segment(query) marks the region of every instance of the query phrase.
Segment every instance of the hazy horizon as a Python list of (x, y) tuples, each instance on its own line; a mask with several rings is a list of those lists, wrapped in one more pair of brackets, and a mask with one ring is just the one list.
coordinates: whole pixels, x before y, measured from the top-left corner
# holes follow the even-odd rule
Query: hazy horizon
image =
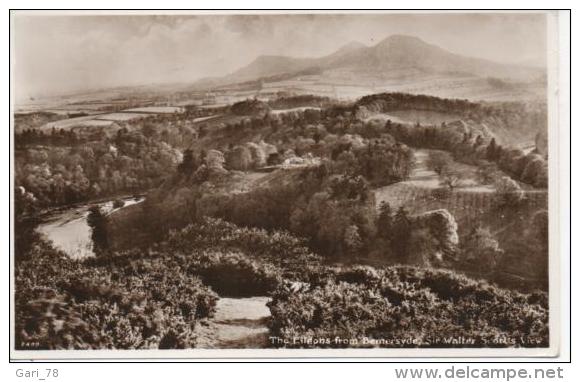
[(12, 14), (14, 95), (17, 101), (65, 93), (87, 91), (99, 88), (169, 83), (190, 83), (205, 77), (226, 75), (248, 64), (260, 55), (281, 55), (299, 57), (317, 57), (330, 54), (351, 41), (358, 41), (370, 47), (392, 34), (412, 35), (454, 53), (504, 63), (543, 66), (546, 60), (546, 18), (544, 13), (520, 13), (348, 14), (236, 15), (80, 15), (59, 16), (39, 15), (33, 16), (22, 14)]

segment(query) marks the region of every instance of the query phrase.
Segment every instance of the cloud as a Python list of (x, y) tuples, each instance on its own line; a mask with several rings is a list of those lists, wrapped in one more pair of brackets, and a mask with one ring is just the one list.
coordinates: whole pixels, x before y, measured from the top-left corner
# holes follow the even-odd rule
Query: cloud
[(505, 62), (520, 62), (524, 60), (538, 62), (545, 60), (546, 38), (545, 16), (540, 14), (354, 14), (310, 15), (306, 14), (284, 15), (209, 15), (53, 16), (29, 16), (23, 13), (13, 17), (14, 52), (13, 69), (16, 96), (20, 98), (102, 87), (169, 82), (192, 82), (200, 78), (227, 74), (247, 64), (260, 54), (288, 55), (302, 57), (327, 55), (352, 40), (371, 45), (392, 34), (411, 34), (456, 53)]

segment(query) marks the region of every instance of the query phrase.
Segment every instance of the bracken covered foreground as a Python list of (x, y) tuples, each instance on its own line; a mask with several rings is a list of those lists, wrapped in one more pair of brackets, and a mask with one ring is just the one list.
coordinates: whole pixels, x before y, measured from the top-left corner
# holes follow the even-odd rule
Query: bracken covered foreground
[[(417, 347), (480, 346), (498, 347), (513, 346), (531, 347), (548, 346), (548, 302), (546, 293), (520, 294), (475, 281), (450, 271), (415, 267), (393, 266), (377, 269), (365, 266), (327, 266), (304, 246), (302, 241), (284, 232), (272, 232), (251, 228), (241, 228), (217, 219), (205, 219), (199, 223), (171, 233), (168, 239), (147, 250), (133, 250), (80, 261), (71, 260), (42, 241), (37, 241), (16, 263), (16, 348), (21, 349), (139, 349), (147, 348), (174, 349), (196, 347), (198, 324), (214, 315), (217, 296), (238, 296), (269, 295), (273, 298), (269, 305), (272, 315), (269, 325), (272, 337), (277, 339), (271, 346), (302, 347), (345, 347), (344, 343), (332, 339), (349, 338), (351, 346)], [(324, 339), (314, 344), (313, 338)], [(411, 343), (400, 341), (411, 338)]]
[[(490, 347), (548, 347), (548, 312), (547, 299), (544, 293), (526, 295), (497, 288), (485, 283), (472, 280), (452, 272), (412, 267), (394, 266), (378, 270), (368, 267), (356, 267), (325, 273), (325, 281), (301, 288), (298, 292), (283, 287), (276, 292), (270, 305), (272, 316), (271, 326), (273, 334), (288, 347)], [(314, 345), (309, 339), (319, 342)]]

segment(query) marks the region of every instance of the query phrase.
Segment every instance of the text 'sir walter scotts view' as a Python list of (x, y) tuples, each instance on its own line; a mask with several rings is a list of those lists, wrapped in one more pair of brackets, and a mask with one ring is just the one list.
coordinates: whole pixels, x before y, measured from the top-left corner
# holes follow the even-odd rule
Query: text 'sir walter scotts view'
[(29, 15), (22, 11), (12, 16), (14, 99), (14, 334), (16, 350), (251, 348), (549, 348), (548, 195), (546, 13), (515, 13), (204, 15)]

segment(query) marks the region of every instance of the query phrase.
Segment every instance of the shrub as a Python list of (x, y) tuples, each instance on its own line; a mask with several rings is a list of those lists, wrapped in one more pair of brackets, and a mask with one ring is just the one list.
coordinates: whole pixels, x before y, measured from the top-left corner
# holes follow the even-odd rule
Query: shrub
[(515, 207), (519, 205), (523, 200), (525, 196), (523, 191), (517, 182), (509, 177), (505, 176), (497, 180), (495, 185), (497, 194), (499, 198), (498, 202), (500, 206)]
[(210, 218), (204, 218), (198, 223), (190, 225), (180, 230), (171, 231), (165, 246), (170, 250), (186, 252), (191, 248), (206, 249), (241, 252), (251, 258), (281, 269), (283, 276), (287, 278), (302, 279), (304, 275), (304, 269), (320, 263), (320, 257), (309, 251), (304, 240), (298, 238), (284, 231), (278, 231), (268, 232), (262, 229), (238, 227), (234, 224), (218, 219)]
[(382, 276), (375, 268), (368, 266), (355, 266), (339, 271), (336, 275), (336, 280), (340, 282), (342, 281), (350, 283), (353, 283), (365, 285), (374, 285), (380, 282)]
[[(72, 260), (43, 242), (38, 242), (34, 255), (18, 264), (15, 277), (16, 297), (16, 340), (18, 349), (141, 349), (171, 346), (178, 348), (195, 347), (195, 326), (199, 320), (213, 315), (217, 298), (214, 292), (205, 287), (198, 278), (189, 274), (187, 266), (180, 257), (162, 253), (133, 251), (126, 256), (111, 254), (84, 262)], [(171, 333), (179, 333), (172, 341)]]
[[(503, 347), (509, 346), (524, 347), (547, 347), (549, 342), (548, 327), (547, 294), (539, 292), (527, 295), (497, 288), (484, 282), (475, 281), (453, 272), (423, 268), (395, 266), (382, 269), (374, 269), (370, 267), (355, 267), (338, 271), (328, 270), (326, 281), (296, 290), (284, 285), (277, 289), (269, 306), (272, 313), (271, 328), (272, 334), (286, 341), (285, 347)], [(465, 338), (463, 342), (452, 341), (459, 337)]]
[(501, 259), (503, 252), (494, 236), (488, 228), (474, 227), (467, 236), (462, 245), (463, 249), (462, 258), (463, 262), (468, 266), (481, 272), (488, 272), (495, 269)]
[(281, 277), (278, 271), (272, 266), (261, 264), (239, 253), (204, 253), (196, 259), (196, 262), (190, 265), (190, 272), (200, 276), (205, 284), (209, 285), (222, 296), (247, 296), (266, 295), (274, 290), (281, 282)]
[(88, 349), (92, 347), (104, 347), (107, 341), (98, 328), (91, 325), (83, 319), (81, 311), (78, 306), (68, 303), (66, 296), (51, 288), (32, 288), (18, 295), (16, 301), (16, 349), (45, 349), (49, 350), (60, 349)]
[(125, 201), (121, 199), (115, 199), (113, 203), (113, 208), (116, 209), (121, 208), (125, 205)]
[(107, 215), (103, 212), (99, 206), (95, 205), (89, 209), (89, 213), (87, 219), (87, 223), (91, 230), (91, 240), (92, 238), (94, 252), (98, 255), (101, 255), (109, 249), (109, 242), (107, 228)]

